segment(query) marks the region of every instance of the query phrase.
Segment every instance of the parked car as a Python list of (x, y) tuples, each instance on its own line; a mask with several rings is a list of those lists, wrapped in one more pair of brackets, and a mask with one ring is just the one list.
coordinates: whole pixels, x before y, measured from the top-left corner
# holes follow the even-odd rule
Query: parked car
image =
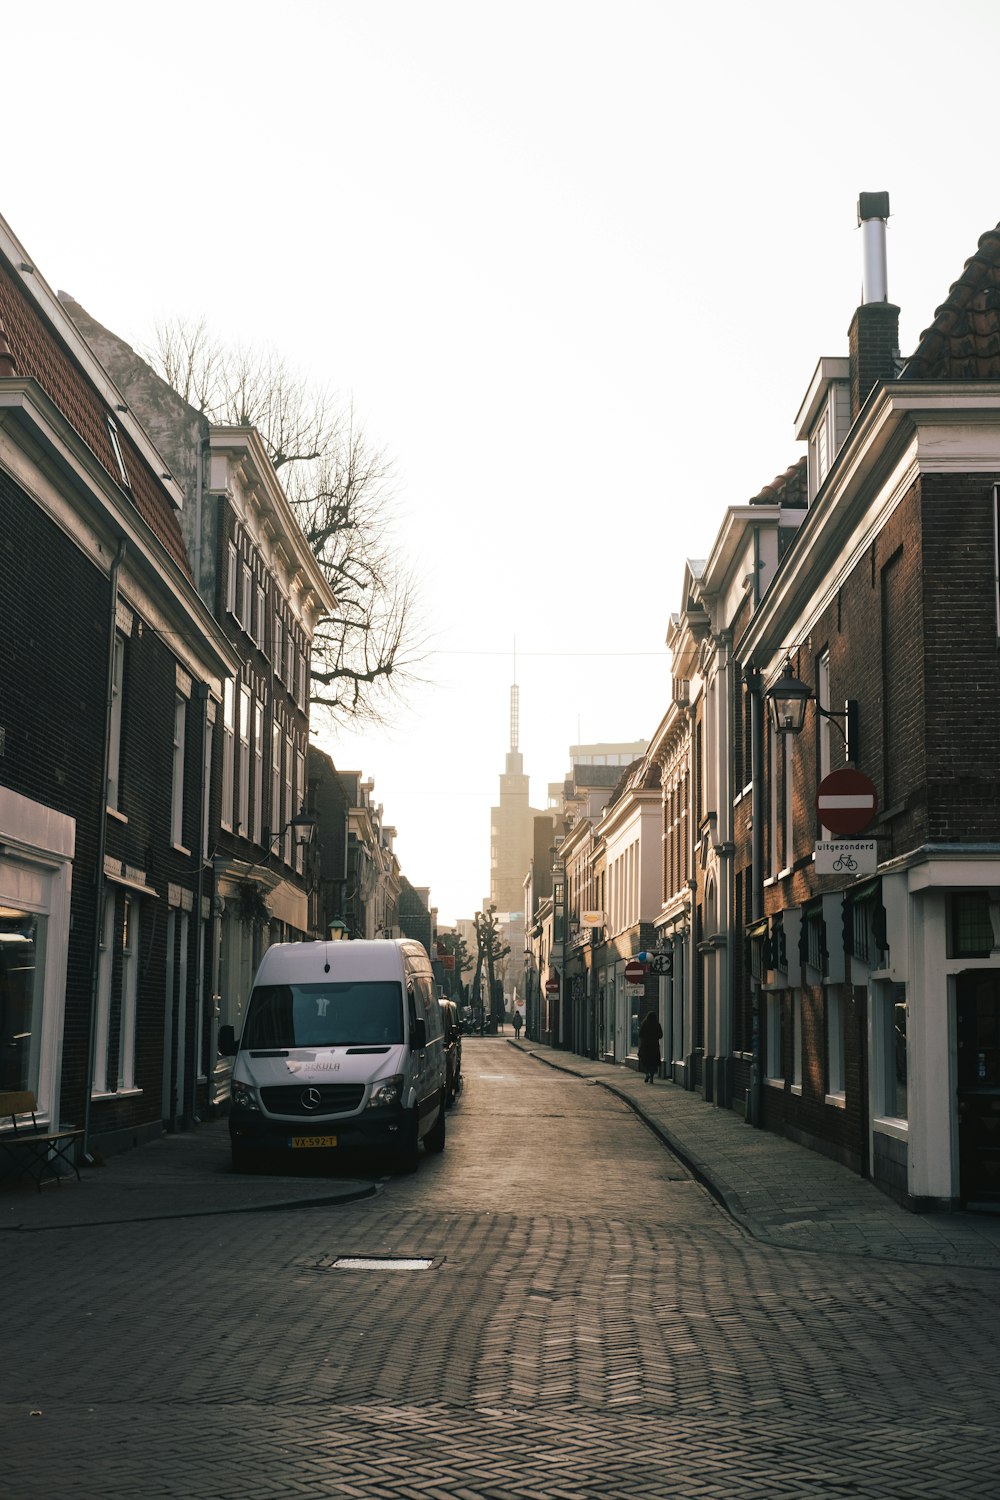
[(441, 998), (440, 1003), (444, 1025), (444, 1040), (446, 1071), (446, 1095), (449, 1106), (453, 1104), (462, 1086), (462, 1032), (463, 1028), (456, 1002)]

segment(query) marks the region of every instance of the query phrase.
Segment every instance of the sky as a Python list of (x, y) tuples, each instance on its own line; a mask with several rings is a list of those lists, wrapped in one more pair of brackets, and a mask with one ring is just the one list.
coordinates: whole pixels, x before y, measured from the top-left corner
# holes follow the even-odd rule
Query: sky
[(369, 440), (395, 462), (394, 540), (420, 581), (421, 681), (378, 728), (316, 732), (338, 766), (371, 776), (407, 880), (430, 891), (442, 925), (473, 914), (489, 891), (490, 817), (509, 745), (510, 684), (520, 685), (520, 748), (536, 808), (568, 770), (571, 744), (650, 738), (669, 704), (668, 618), (679, 609), (685, 559), (707, 556), (728, 505), (744, 503), (801, 456), (793, 421), (819, 357), (847, 354), (847, 329), (862, 292), (858, 192), (889, 191), (888, 282), (906, 355), (1000, 211), (1000, 180), (991, 168), (996, 113), (988, 66), (1000, 37), (996, 0), (839, 0), (834, 8), (771, 0), (686, 4), (631, 0), (282, 0), (176, 0), (168, 6), (56, 0), (3, 15), (5, 136), (0, 211), (45, 278), (138, 348), (169, 318), (204, 319), (225, 341), (266, 345), (360, 416)]

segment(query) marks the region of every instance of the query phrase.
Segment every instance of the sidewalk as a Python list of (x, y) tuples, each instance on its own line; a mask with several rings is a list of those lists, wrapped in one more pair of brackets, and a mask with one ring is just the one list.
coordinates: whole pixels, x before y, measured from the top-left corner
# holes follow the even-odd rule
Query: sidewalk
[(533, 1042), (508, 1042), (553, 1068), (601, 1084), (629, 1104), (730, 1213), (757, 1240), (774, 1246), (833, 1254), (849, 1254), (914, 1263), (948, 1265), (1000, 1271), (1000, 1214), (950, 1213), (911, 1214), (847, 1168), (771, 1132), (749, 1126), (736, 1113), (707, 1105), (699, 1095), (660, 1079), (648, 1086), (632, 1068), (598, 1062)]
[(148, 1220), (252, 1212), (340, 1203), (371, 1196), (377, 1191), (376, 1182), (360, 1173), (334, 1180), (304, 1162), (292, 1173), (247, 1175), (232, 1173), (227, 1120), (218, 1119), (181, 1133), (167, 1135), (109, 1159), (101, 1166), (80, 1165), (80, 1183), (71, 1175), (60, 1182), (44, 1181), (40, 1192), (30, 1180), (0, 1191), (0, 1231), (27, 1232)]

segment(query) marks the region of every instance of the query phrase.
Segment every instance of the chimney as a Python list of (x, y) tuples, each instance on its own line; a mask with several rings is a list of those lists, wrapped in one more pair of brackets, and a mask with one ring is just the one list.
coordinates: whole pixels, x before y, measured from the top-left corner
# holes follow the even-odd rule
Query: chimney
[(856, 419), (871, 392), (877, 385), (895, 378), (897, 372), (899, 308), (888, 302), (886, 248), (886, 222), (890, 214), (888, 192), (868, 193), (859, 194), (857, 212), (863, 238), (863, 274), (862, 303), (856, 311), (849, 330), (849, 351), (852, 422)]

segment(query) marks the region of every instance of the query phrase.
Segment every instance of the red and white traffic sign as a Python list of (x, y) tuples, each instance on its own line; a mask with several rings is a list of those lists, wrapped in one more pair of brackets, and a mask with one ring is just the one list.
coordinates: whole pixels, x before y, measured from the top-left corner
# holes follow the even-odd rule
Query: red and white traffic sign
[(860, 833), (871, 823), (877, 810), (877, 793), (875, 785), (869, 777), (853, 769), (847, 768), (829, 773), (819, 784), (816, 796), (816, 808), (823, 826), (836, 834), (851, 835)]
[(643, 984), (646, 976), (646, 970), (645, 965), (637, 960), (630, 960), (625, 967), (625, 978), (627, 983), (634, 984)]
[(545, 991), (549, 994), (557, 993), (559, 991), (560, 985), (558, 978), (549, 978), (545, 984)]

